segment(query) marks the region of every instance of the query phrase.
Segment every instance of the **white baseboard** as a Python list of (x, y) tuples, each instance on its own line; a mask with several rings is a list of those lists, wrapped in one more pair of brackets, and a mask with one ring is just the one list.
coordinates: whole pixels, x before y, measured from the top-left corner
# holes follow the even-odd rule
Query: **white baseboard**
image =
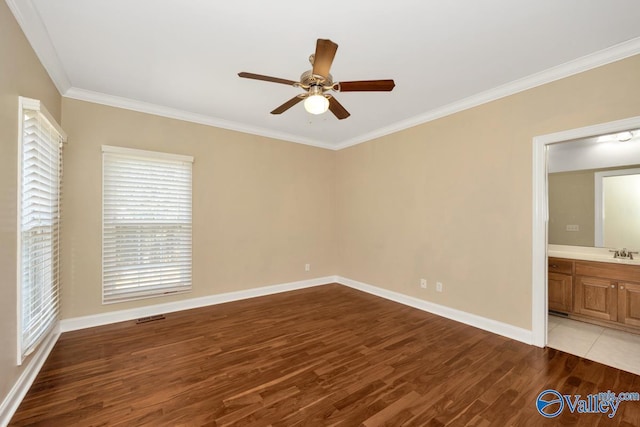
[(60, 323), (60, 332), (65, 332), (131, 320), (149, 316), (191, 309), (251, 298), (317, 286), (335, 282), (337, 276), (328, 276), (318, 278), (269, 286), (262, 287), (183, 300), (174, 302), (157, 304), (138, 308), (108, 312), (107, 313), (64, 319)]
[(60, 335), (60, 331), (57, 324), (46, 338), (42, 341), (25, 366), (24, 369), (16, 382), (0, 405), (0, 426), (5, 427), (7, 426), (41, 369), (43, 365), (57, 341)]
[(480, 316), (437, 304), (371, 285), (346, 278), (337, 276), (335, 282), (358, 290), (409, 306), (475, 327), (522, 342), (528, 344), (533, 344), (533, 336), (532, 331)]
[(65, 332), (130, 320), (148, 316), (202, 307), (295, 290), (332, 283), (337, 283), (434, 314), (529, 344), (533, 343), (532, 331), (434, 303), (339, 276), (327, 276), (319, 278), (220, 294), (136, 308), (61, 320), (60, 325), (60, 331)]

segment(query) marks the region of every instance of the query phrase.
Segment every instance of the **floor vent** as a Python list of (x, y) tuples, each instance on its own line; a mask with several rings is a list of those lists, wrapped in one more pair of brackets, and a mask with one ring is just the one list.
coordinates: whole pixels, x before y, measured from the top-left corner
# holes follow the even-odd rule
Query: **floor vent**
[(136, 320), (136, 324), (139, 324), (151, 322), (153, 321), (165, 319), (165, 316), (161, 314), (157, 315), (156, 315), (140, 318)]

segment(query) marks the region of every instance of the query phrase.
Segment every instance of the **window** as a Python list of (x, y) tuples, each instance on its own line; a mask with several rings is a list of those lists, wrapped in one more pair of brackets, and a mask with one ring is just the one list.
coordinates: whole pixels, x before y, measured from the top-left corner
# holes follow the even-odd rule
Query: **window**
[(40, 102), (32, 99), (19, 97), (20, 132), (19, 145), (19, 166), (18, 281), (18, 323), (19, 327), (18, 340), (18, 364), (34, 350), (39, 343), (53, 327), (58, 317), (59, 309), (59, 250), (60, 196), (62, 169), (62, 148), (66, 135)]
[(192, 248), (192, 157), (107, 146), (103, 146), (103, 241), (102, 245), (103, 281), (103, 303), (111, 303), (191, 291)]

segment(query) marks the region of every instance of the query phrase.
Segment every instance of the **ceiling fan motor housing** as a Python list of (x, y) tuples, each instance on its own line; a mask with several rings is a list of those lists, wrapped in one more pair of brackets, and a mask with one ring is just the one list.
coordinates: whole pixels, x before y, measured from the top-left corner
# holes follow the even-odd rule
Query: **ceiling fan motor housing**
[(332, 75), (330, 74), (325, 78), (324, 76), (313, 74), (313, 70), (308, 70), (303, 73), (300, 78), (300, 87), (305, 89), (309, 89), (315, 86), (320, 87), (324, 90), (329, 90), (334, 86), (333, 79)]

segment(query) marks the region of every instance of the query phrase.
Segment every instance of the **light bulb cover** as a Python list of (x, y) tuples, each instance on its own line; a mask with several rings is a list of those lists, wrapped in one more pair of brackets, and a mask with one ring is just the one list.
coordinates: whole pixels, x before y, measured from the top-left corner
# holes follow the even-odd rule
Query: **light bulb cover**
[(619, 142), (626, 142), (632, 139), (633, 137), (633, 133), (629, 131), (625, 131), (617, 134), (616, 137)]
[(317, 114), (315, 115), (321, 114), (327, 111), (329, 106), (329, 101), (325, 96), (317, 94), (318, 95), (311, 95), (306, 98), (304, 102), (304, 106), (306, 111), (312, 114)]

